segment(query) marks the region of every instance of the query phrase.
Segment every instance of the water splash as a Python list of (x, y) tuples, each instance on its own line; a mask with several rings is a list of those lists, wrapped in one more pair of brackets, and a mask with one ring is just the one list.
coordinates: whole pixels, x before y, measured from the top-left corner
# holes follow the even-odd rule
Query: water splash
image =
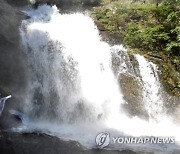
[(158, 116), (162, 114), (163, 110), (163, 104), (164, 106), (163, 100), (163, 96), (162, 98), (161, 94), (163, 90), (160, 84), (159, 78), (157, 72), (157, 66), (151, 62), (148, 62), (143, 56), (139, 55), (135, 55), (136, 58), (139, 64), (139, 68), (142, 82), (143, 82), (143, 97), (145, 105), (146, 110), (147, 110), (150, 117), (150, 118), (154, 118), (158, 119)]
[[(27, 59), (31, 69), (30, 68), (31, 77), (29, 85), (30, 88), (28, 93), (30, 93), (28, 101), (28, 107), (32, 108), (32, 112), (38, 109), (44, 113), (40, 115), (49, 114), (49, 117), (53, 116), (52, 111), (60, 119), (67, 122), (72, 122), (72, 118), (83, 116), (77, 114), (85, 114), (84, 119), (89, 118), (94, 121), (113, 112), (119, 112), (120, 104), (124, 102), (117, 83), (111, 69), (111, 47), (106, 43), (101, 41), (98, 31), (90, 17), (78, 13), (74, 14), (67, 14), (61, 15), (55, 6), (51, 8), (47, 6), (43, 6), (33, 12), (27, 12), (32, 18), (23, 22), (22, 27), (23, 31), (22, 32), (23, 41), (26, 48)], [(40, 105), (34, 102), (34, 97), (44, 105)], [(34, 109), (34, 104), (38, 105)], [(84, 110), (87, 110), (83, 113), (80, 113)]]
[(4, 106), (6, 102), (6, 100), (10, 99), (12, 96), (10, 94), (9, 96), (1, 98), (0, 99), (0, 116), (2, 114), (4, 107)]

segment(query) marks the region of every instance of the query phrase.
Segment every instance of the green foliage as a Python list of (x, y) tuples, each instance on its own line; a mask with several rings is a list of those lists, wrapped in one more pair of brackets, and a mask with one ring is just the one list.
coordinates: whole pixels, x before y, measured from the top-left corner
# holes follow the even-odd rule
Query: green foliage
[[(151, 18), (150, 22), (146, 20), (145, 19), (142, 25), (142, 20), (139, 22), (134, 23), (131, 22), (127, 28), (125, 32), (125, 37), (124, 42), (128, 45), (134, 48), (138, 48), (149, 51), (166, 51), (170, 54), (178, 55), (180, 51), (179, 47), (180, 45), (179, 40), (180, 42), (180, 26), (179, 28), (180, 13), (173, 7), (169, 5), (162, 5), (160, 6), (151, 10), (151, 14), (154, 14), (149, 18)], [(138, 41), (139, 43), (136, 42)]]
[(172, 6), (168, 5), (166, 6), (162, 5), (153, 10), (151, 11), (153, 12), (156, 19), (160, 22), (164, 22), (164, 20), (166, 20), (168, 16), (169, 15), (174, 11)]
[(172, 54), (177, 55), (179, 51), (180, 31), (180, 12), (172, 4), (173, 0), (164, 0), (161, 5), (157, 6), (150, 4), (134, 3), (130, 5), (125, 5), (121, 2), (115, 2), (109, 7), (103, 7), (94, 11), (95, 12), (96, 20), (100, 21), (104, 25), (105, 31), (115, 32), (119, 31), (120, 33), (124, 35), (124, 43), (134, 48), (140, 48), (141, 50), (154, 51), (156, 52), (161, 51), (167, 52), (168, 54)]
[(163, 4), (166, 5), (176, 5), (178, 0), (163, 0)]
[(171, 31), (174, 32), (177, 34), (177, 41), (180, 42), (180, 26), (177, 26), (176, 28)]
[[(154, 4), (143, 4), (139, 2), (137, 3), (130, 3), (120, 0), (109, 4), (107, 6), (101, 7), (94, 11), (96, 20), (103, 24), (103, 26), (106, 28), (103, 30), (115, 33), (116, 32), (122, 34), (124, 39), (124, 44), (139, 52), (140, 51), (146, 54), (152, 54), (156, 56), (162, 57), (162, 64), (160, 64), (162, 68), (162, 75), (165, 82), (169, 88), (171, 92), (176, 93), (178, 90), (180, 83), (180, 73), (175, 73), (180, 71), (180, 10), (180, 0), (160, 0), (154, 1)], [(180, 94), (180, 91), (177, 93)], [(158, 5), (156, 5), (158, 1)]]
[(167, 43), (170, 37), (169, 37), (168, 33), (164, 32), (164, 28), (163, 25), (159, 25), (151, 27), (141, 26), (138, 25), (140, 24), (131, 23), (125, 32), (125, 36), (124, 41), (130, 46), (134, 48), (139, 48), (143, 50), (147, 50), (151, 51), (156, 50), (161, 50), (167, 45), (164, 43)]
[[(128, 29), (126, 30), (126, 34), (124, 39), (126, 43), (127, 41), (129, 45), (134, 48), (136, 47), (140, 47), (140, 46), (142, 42), (140, 38), (139, 31), (140, 31), (139, 28), (138, 24), (132, 23), (130, 23)], [(132, 37), (133, 34), (134, 37)]]
[(178, 12), (173, 12), (175, 11), (171, 12), (172, 13), (168, 14), (167, 19), (168, 22), (177, 22), (178, 20)]
[(180, 52), (180, 43), (176, 42), (171, 41), (173, 42), (168, 43), (166, 49), (166, 51), (171, 52), (175, 55), (176, 55), (180, 54), (177, 52)]

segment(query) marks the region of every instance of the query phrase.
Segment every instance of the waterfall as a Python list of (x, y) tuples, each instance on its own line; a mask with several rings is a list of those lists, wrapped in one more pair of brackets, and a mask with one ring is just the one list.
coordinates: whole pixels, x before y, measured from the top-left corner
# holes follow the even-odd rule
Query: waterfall
[[(135, 136), (150, 136), (154, 135), (161, 136), (176, 136), (179, 141), (178, 132), (179, 128), (175, 124), (162, 113), (163, 107), (163, 99), (159, 93), (160, 84), (157, 73), (157, 66), (152, 63), (147, 61), (143, 56), (135, 55), (139, 65), (140, 82), (135, 68), (130, 61), (126, 49), (121, 45), (111, 46), (102, 40), (96, 26), (93, 21), (88, 15), (80, 13), (61, 14), (56, 6), (51, 6), (43, 5), (35, 10), (31, 9), (24, 11), (30, 18), (23, 21), (20, 30), (27, 63), (28, 79), (27, 92), (24, 111), (29, 117), (29, 129), (38, 129), (66, 139), (73, 139), (78, 141), (82, 144), (89, 147), (95, 146), (94, 139), (99, 132), (108, 131), (114, 134), (120, 133)], [(129, 102), (124, 99), (124, 95), (118, 81), (118, 77), (124, 74), (135, 77), (143, 86), (143, 104), (150, 117), (150, 121), (146, 121), (136, 116), (131, 118), (124, 113), (122, 106), (124, 104), (128, 105)], [(116, 68), (113, 59), (114, 55), (118, 61)], [(158, 121), (154, 120), (155, 116), (159, 116)]]
[[(71, 122), (78, 119), (85, 120), (89, 117), (93, 121), (103, 117), (107, 115), (107, 107), (110, 112), (118, 112), (118, 108), (120, 108), (120, 104), (124, 102), (119, 88), (111, 69), (111, 58), (110, 60), (111, 49), (109, 45), (101, 41), (97, 30), (91, 18), (82, 14), (77, 13), (75, 14), (67, 14), (61, 15), (55, 7), (51, 8), (47, 6), (43, 6), (34, 12), (36, 15), (31, 17), (33, 18), (22, 23), (22, 34), (24, 46), (26, 47), (26, 52), (28, 63), (30, 67), (28, 99), (28, 110), (31, 109), (32, 115), (38, 118), (37, 111), (41, 119), (42, 118), (50, 118), (51, 121), (55, 117), (59, 118), (59, 121)], [(77, 114), (85, 114), (83, 116)], [(115, 104), (111, 106), (110, 104)]]
[(161, 95), (162, 91), (163, 91), (160, 84), (159, 78), (157, 72), (157, 66), (151, 62), (148, 62), (144, 57), (139, 55), (135, 55), (136, 58), (139, 64), (139, 68), (142, 81), (144, 86), (143, 87), (143, 97), (146, 109), (147, 109), (148, 113), (151, 118), (157, 118), (159, 114), (161, 114), (163, 111), (163, 98)]

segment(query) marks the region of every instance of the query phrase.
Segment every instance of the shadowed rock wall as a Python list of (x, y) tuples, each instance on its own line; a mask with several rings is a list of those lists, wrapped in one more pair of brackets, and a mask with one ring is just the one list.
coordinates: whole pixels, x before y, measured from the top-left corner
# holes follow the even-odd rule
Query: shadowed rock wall
[(10, 5), (5, 1), (4, 0), (0, 0), (0, 91), (1, 97), (11, 94), (13, 95), (12, 99), (9, 99), (6, 104), (2, 115), (0, 119), (1, 126), (3, 122), (1, 121), (7, 121), (3, 118), (9, 116), (5, 113), (7, 113), (8, 108), (14, 108), (21, 107), (21, 105), (23, 94), (25, 90), (25, 75), (25, 66), (22, 48), (21, 47), (21, 42), (20, 38), (19, 27), (21, 23), (21, 20), (25, 18), (25, 15), (24, 15), (18, 10)]

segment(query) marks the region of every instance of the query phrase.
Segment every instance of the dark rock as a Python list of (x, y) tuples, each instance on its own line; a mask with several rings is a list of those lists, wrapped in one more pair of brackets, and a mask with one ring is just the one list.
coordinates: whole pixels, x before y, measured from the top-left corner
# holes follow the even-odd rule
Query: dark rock
[(100, 31), (105, 31), (105, 29), (104, 25), (100, 22), (96, 21), (95, 23)]
[(0, 81), (0, 85), (2, 85), (8, 87), (14, 91), (15, 91), (21, 87), (24, 83), (25, 75), (25, 67), (23, 57), (23, 53), (21, 48), (19, 27), (21, 23), (21, 21), (25, 16), (20, 13), (19, 12), (19, 11), (15, 9), (2, 0), (0, 0), (1, 3), (0, 8), (0, 12), (1, 16), (0, 21), (0, 28), (1, 26), (0, 33)]
[[(26, 133), (22, 134), (20, 133), (16, 133), (0, 132), (0, 153), (3, 154), (61, 154), (59, 153), (66, 154), (115, 154), (137, 154), (136, 152), (129, 150), (124, 150), (120, 151), (116, 150), (94, 149), (87, 149), (75, 141), (64, 141), (56, 137), (47, 135), (42, 133)], [(142, 153), (137, 153), (140, 154)]]
[(13, 7), (3, 0), (0, 0), (0, 17), (1, 15), (0, 22), (0, 74), (0, 93), (3, 95), (12, 94), (14, 97), (10, 100), (7, 102), (2, 115), (0, 118), (0, 128), (5, 122), (6, 124), (6, 118), (7, 108), (11, 107), (15, 107), (21, 106), (22, 108), (21, 102), (23, 101), (21, 97), (24, 93), (25, 85), (25, 75), (25, 66), (22, 48), (21, 47), (21, 41), (19, 29), (22, 19), (26, 18), (26, 16), (14, 7)]
[(16, 6), (24, 6), (30, 3), (29, 2), (28, 0), (4, 0), (7, 1), (8, 4)]
[(103, 24), (101, 28), (97, 23), (98, 30), (99, 29), (100, 30), (100, 34), (103, 40), (103, 41), (107, 42), (111, 45), (122, 44), (123, 42), (123, 35), (117, 32), (112, 32), (104, 31), (103, 28), (104, 27)]
[(131, 76), (129, 76), (125, 74), (121, 74), (119, 78), (119, 84), (123, 93), (124, 97), (124, 98), (128, 103), (129, 104), (124, 104), (123, 107), (125, 111), (125, 112), (129, 113), (130, 116), (139, 116), (139, 117), (147, 119), (148, 117), (148, 115), (145, 111), (142, 98), (142, 87), (137, 80), (137, 79)]

